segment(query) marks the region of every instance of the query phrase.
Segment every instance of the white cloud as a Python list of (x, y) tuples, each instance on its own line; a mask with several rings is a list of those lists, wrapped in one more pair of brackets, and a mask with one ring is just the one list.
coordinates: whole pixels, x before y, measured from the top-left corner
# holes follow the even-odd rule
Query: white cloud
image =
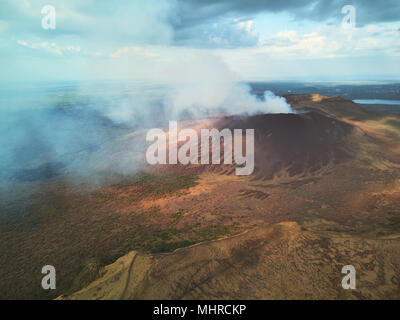
[(112, 59), (113, 58), (118, 58), (125, 55), (128, 56), (138, 56), (142, 57), (149, 58), (157, 57), (159, 55), (149, 50), (148, 48), (139, 46), (128, 46), (130, 47), (126, 47), (120, 48), (111, 54)]
[(77, 46), (71, 45), (64, 47), (57, 45), (57, 43), (53, 42), (47, 42), (47, 41), (35, 43), (29, 43), (23, 40), (19, 40), (18, 39), (17, 44), (24, 47), (32, 49), (43, 50), (46, 52), (56, 55), (62, 56), (65, 52), (74, 53), (78, 53), (81, 51), (81, 47)]
[(75, 46), (71, 45), (71, 46), (66, 47), (66, 51), (67, 50), (71, 52), (80, 52), (81, 50), (80, 46)]
[(22, 40), (18, 40), (17, 43), (22, 46), (29, 47), (31, 46), (27, 43), (27, 42)]
[(254, 25), (254, 21), (250, 19), (232, 19), (222, 19), (217, 22), (210, 24), (204, 24), (196, 25), (192, 27), (188, 27), (181, 30), (177, 31), (176, 38), (177, 42), (186, 46), (193, 47), (225, 48), (246, 47), (253, 47), (259, 43), (259, 35)]
[(311, 33), (301, 34), (293, 30), (288, 30), (280, 32), (271, 38), (263, 40), (262, 45), (255, 51), (258, 53), (263, 53), (271, 57), (304, 59), (315, 58), (331, 58), (355, 56), (364, 56), (372, 54), (381, 54), (395, 56), (399, 56), (400, 44), (399, 40), (400, 34), (398, 26), (386, 26), (368, 25), (360, 28), (346, 29), (336, 26), (320, 26)]

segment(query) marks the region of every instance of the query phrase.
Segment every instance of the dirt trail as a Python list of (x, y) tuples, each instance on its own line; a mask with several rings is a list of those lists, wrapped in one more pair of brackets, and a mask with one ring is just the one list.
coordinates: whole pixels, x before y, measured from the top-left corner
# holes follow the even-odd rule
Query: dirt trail
[(134, 253), (136, 254), (132, 257), (128, 270), (128, 272), (127, 277), (124, 289), (120, 297), (120, 300), (124, 299), (124, 298), (126, 295), (127, 291), (130, 281), (132, 271), (133, 267), (133, 266), (138, 255), (138, 253)]

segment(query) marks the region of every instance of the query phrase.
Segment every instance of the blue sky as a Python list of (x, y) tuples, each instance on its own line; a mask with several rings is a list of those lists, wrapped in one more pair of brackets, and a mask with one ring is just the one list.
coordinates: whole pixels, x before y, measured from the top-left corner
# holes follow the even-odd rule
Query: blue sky
[[(400, 78), (400, 0), (379, 1), (365, 0), (353, 1), (331, 0), (287, 0), (275, 1), (265, 0), (233, 1), (168, 0), (129, 1), (122, 0), (2, 0), (0, 4), (0, 55), (1, 81), (34, 81), (112, 79), (128, 79), (156, 81), (168, 81), (172, 68), (179, 69), (181, 61), (200, 54), (217, 56), (241, 80), (306, 80), (310, 81), (341, 80), (395, 80)], [(42, 28), (42, 7), (51, 4), (56, 10), (56, 30), (46, 30)], [(356, 8), (356, 28), (343, 28), (341, 8), (347, 4)]]

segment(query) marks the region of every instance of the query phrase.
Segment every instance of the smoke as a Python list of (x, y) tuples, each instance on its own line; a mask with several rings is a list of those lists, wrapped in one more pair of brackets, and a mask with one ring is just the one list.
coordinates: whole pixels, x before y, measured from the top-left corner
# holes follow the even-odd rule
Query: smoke
[(143, 156), (146, 147), (145, 134), (148, 129), (165, 126), (169, 120), (201, 119), (208, 115), (225, 114), (289, 113), (291, 110), (285, 99), (267, 91), (261, 99), (251, 94), (251, 87), (243, 82), (216, 56), (195, 54), (177, 63), (171, 63), (162, 71), (161, 84), (138, 82), (128, 82), (58, 83), (45, 86), (22, 87), (14, 93), (13, 99), (7, 98), (1, 99), (0, 114), (0, 177), (3, 187), (8, 187), (10, 182), (26, 182), (39, 181), (43, 178), (63, 177), (71, 182), (82, 181), (99, 184), (105, 176), (133, 174), (144, 165)]
[[(228, 68), (221, 59), (202, 50), (169, 46), (175, 37), (173, 25), (178, 23), (176, 0), (161, 2), (152, 0), (146, 3), (136, 2), (115, 8), (104, 2), (98, 10), (105, 9), (104, 14), (94, 15), (90, 6), (74, 1), (69, 11), (68, 5), (63, 5), (59, 15), (58, 30), (66, 34), (81, 34), (82, 39), (102, 50), (101, 58), (74, 60), (65, 56), (54, 59), (33, 59), (31, 64), (35, 72), (20, 69), (22, 75), (34, 74), (37, 79), (53, 79), (66, 78), (72, 72), (73, 78), (122, 78), (129, 74), (141, 79), (151, 79), (146, 82), (117, 81), (84, 83), (80, 82), (64, 82), (24, 84), (13, 88), (0, 88), (0, 187), (9, 188), (11, 183), (40, 181), (42, 177), (49, 178), (65, 178), (72, 182), (79, 180), (96, 184), (101, 183), (103, 176), (132, 174), (140, 169), (143, 164), (141, 157), (146, 149), (145, 136), (147, 129), (166, 126), (169, 120), (196, 119), (223, 113), (234, 114), (244, 114), (292, 112), (285, 99), (266, 92), (261, 100), (250, 93), (250, 87)], [(68, 22), (75, 9), (83, 14), (84, 19), (72, 20)], [(117, 42), (120, 48), (108, 57), (105, 48), (116, 48)], [(149, 44), (155, 45), (158, 50), (154, 53), (147, 50)], [(56, 78), (46, 78), (46, 74), (52, 75)], [(93, 73), (85, 77), (86, 72)]]
[(200, 117), (205, 114), (211, 112), (221, 111), (234, 114), (243, 113), (251, 115), (258, 113), (292, 113), (290, 106), (283, 97), (277, 97), (271, 91), (266, 91), (263, 98), (259, 99), (250, 93), (251, 89), (249, 85), (244, 83), (239, 83), (239, 77), (228, 68), (220, 58), (212, 55), (198, 54), (184, 61), (180, 61), (178, 65), (173, 65), (168, 73), (172, 75), (169, 79), (171, 88), (168, 94), (166, 104), (174, 116), (183, 112), (189, 112), (196, 117)]

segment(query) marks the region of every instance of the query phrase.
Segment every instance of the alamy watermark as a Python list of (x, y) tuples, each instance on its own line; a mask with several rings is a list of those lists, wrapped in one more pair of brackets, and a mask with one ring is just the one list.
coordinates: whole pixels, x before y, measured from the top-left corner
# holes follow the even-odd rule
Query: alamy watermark
[(344, 7), (343, 5), (341, 12), (345, 15), (342, 20), (342, 28), (347, 29), (354, 29), (356, 25), (356, 9), (354, 6), (350, 5), (345, 5)]
[(41, 13), (44, 15), (42, 19), (42, 28), (46, 30), (53, 29), (53, 30), (56, 29), (56, 10), (54, 6), (50, 5), (47, 5), (42, 8)]
[[(199, 140), (198, 133), (193, 129), (184, 129), (178, 132), (178, 123), (175, 121), (170, 121), (168, 134), (159, 128), (152, 129), (147, 132), (146, 141), (153, 142), (148, 148), (146, 152), (146, 159), (148, 163), (153, 165), (158, 164), (198, 164), (200, 159), (200, 164), (210, 164), (210, 149), (211, 151), (211, 164), (221, 164), (221, 138), (223, 138), (223, 147), (224, 151), (223, 156), (223, 163), (229, 165), (233, 164), (233, 158), (237, 165), (242, 166), (235, 169), (236, 175), (249, 175), (253, 173), (254, 169), (254, 129), (245, 129), (245, 148), (243, 145), (244, 139), (242, 129), (233, 129), (233, 136), (231, 129), (224, 129), (220, 131), (217, 129), (200, 129), (200, 157), (199, 154)], [(180, 146), (178, 151), (178, 142), (186, 142)], [(246, 151), (243, 156), (243, 148)], [(168, 152), (168, 162), (167, 159), (167, 150)]]
[(43, 273), (41, 274), (46, 274), (42, 279), (41, 285), (44, 290), (55, 290), (56, 288), (56, 271), (54, 266), (50, 265), (44, 265), (41, 271)]
[(356, 289), (356, 271), (354, 266), (350, 265), (344, 265), (341, 271), (342, 274), (346, 274), (346, 275), (342, 280), (342, 288), (346, 290), (351, 289)]

